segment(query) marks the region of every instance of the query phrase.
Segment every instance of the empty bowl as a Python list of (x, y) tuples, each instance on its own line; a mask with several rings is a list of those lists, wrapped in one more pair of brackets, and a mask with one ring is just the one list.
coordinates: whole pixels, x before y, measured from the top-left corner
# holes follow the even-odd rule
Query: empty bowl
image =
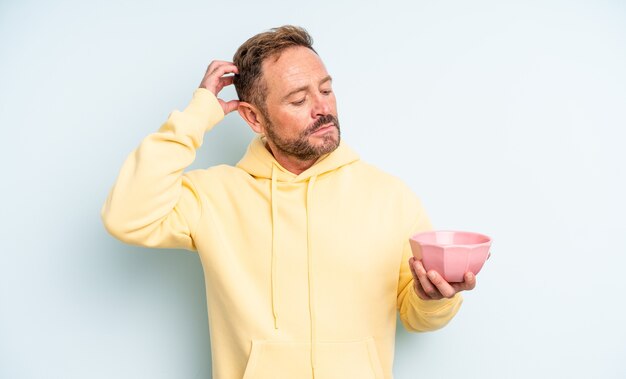
[(466, 271), (477, 275), (488, 257), (491, 244), (491, 238), (482, 234), (462, 231), (430, 231), (413, 235), (410, 239), (410, 244), (414, 257), (422, 262), (426, 270), (436, 270), (447, 282), (463, 282)]

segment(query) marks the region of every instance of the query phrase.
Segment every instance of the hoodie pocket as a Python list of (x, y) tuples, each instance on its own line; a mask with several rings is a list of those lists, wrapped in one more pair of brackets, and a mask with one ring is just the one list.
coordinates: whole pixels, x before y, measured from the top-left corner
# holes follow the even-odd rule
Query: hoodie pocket
[(331, 379), (348, 378), (371, 379), (383, 379), (383, 370), (378, 355), (377, 349), (373, 338), (368, 338), (363, 340), (352, 341), (318, 342), (317, 349), (316, 379)]
[[(349, 341), (318, 342), (316, 346), (316, 362), (315, 379), (338, 379), (348, 378), (371, 379), (383, 379), (383, 371), (378, 356), (376, 347), (373, 339), (369, 338), (363, 340)], [(252, 344), (252, 348), (244, 374), (243, 379), (276, 379), (311, 378), (311, 367), (310, 344), (306, 342), (284, 342), (262, 341), (254, 340)]]
[(245, 371), (243, 379), (282, 379), (307, 378), (311, 376), (311, 372), (309, 344), (304, 342), (278, 342), (257, 340), (253, 340), (251, 351)]

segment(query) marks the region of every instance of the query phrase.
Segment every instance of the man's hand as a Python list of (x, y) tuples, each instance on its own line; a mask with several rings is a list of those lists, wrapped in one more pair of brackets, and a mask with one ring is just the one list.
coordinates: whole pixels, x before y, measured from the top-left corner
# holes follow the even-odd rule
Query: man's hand
[[(233, 63), (224, 61), (215, 60), (210, 63), (199, 87), (207, 89), (217, 97), (218, 93), (226, 86), (231, 85), (233, 82), (234, 76), (223, 76), (229, 74), (238, 74), (238, 69)], [(218, 97), (218, 100), (225, 114), (227, 114), (237, 109), (239, 104), (239, 100), (233, 100), (226, 102)]]
[(475, 275), (470, 272), (465, 273), (463, 282), (459, 283), (449, 283), (440, 275), (435, 270), (426, 271), (421, 261), (417, 260), (412, 256), (409, 260), (409, 265), (413, 274), (415, 290), (419, 297), (424, 300), (436, 300), (444, 298), (451, 298), (457, 293), (462, 291), (475, 289), (476, 281)]

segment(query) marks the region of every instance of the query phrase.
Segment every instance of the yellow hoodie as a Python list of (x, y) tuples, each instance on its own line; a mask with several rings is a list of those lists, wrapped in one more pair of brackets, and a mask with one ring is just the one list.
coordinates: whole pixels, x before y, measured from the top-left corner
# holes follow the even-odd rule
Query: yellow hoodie
[(411, 254), (408, 239), (411, 234), (431, 227), (418, 200), (401, 181), (365, 163), (344, 142), (333, 152), (322, 157), (309, 169), (296, 176), (283, 168), (265, 147), (261, 137), (254, 138), (243, 158), (235, 167), (224, 165), (182, 173), (192, 163), (206, 133), (225, 116), (213, 93), (199, 88), (184, 112), (174, 111), (157, 133), (149, 135), (126, 160), (102, 210), (104, 225), (111, 234), (124, 242), (151, 247), (181, 248), (198, 251), (204, 270), (212, 351), (214, 379), (300, 378), (391, 378), (397, 308), (404, 326), (410, 331), (426, 331), (441, 328), (456, 314), (462, 301), (460, 296), (436, 301), (423, 301), (416, 295), (408, 263)]

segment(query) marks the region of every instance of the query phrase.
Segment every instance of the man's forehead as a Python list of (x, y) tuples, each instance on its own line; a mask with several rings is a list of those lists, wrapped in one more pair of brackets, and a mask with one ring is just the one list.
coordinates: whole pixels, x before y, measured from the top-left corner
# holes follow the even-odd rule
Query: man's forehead
[(301, 86), (314, 84), (323, 81), (328, 81), (329, 76), (323, 63), (317, 54), (311, 50), (305, 47), (287, 48), (282, 54), (276, 58), (266, 60), (263, 65), (264, 71), (264, 75), (269, 89), (273, 88), (279, 91), (290, 91)]

